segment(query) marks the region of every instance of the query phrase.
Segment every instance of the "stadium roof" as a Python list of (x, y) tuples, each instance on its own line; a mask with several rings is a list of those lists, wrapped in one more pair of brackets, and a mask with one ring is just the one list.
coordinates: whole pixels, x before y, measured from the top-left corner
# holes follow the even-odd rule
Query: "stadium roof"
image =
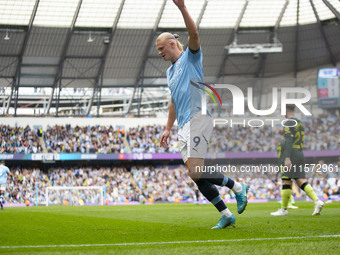
[[(139, 87), (166, 86), (165, 71), (169, 64), (163, 61), (156, 53), (155, 40), (159, 33), (166, 31), (178, 33), (182, 42), (186, 43), (187, 35), (181, 15), (171, 0), (4, 0), (0, 0), (0, 87), (90, 87), (97, 91), (104, 87)], [(323, 65), (335, 66), (340, 59), (340, 1), (334, 0), (187, 0), (186, 4), (199, 29), (204, 59), (204, 73), (209, 81), (218, 82), (226, 76), (240, 75), (254, 77), (271, 77), (283, 74), (295, 74), (299, 71)], [(250, 53), (232, 54), (225, 48), (229, 45), (250, 47)], [(272, 53), (257, 52), (263, 45), (282, 46), (282, 52)]]
[[(3, 25), (11, 25), (28, 26), (36, 5), (37, 5), (36, 13), (33, 22), (33, 26), (56, 27), (70, 27), (74, 18), (76, 18), (75, 27), (98, 27), (109, 28), (113, 26), (118, 15), (120, 16), (117, 26), (117, 28), (138, 28), (152, 29), (155, 25), (158, 15), (162, 8), (163, 1), (159, 0), (150, 0), (146, 1), (140, 0), (85, 0), (81, 1), (77, 0), (2, 0), (0, 2), (1, 10), (0, 23)], [(247, 0), (212, 0), (208, 1), (202, 0), (187, 0), (186, 2), (193, 18), (197, 21), (202, 13), (201, 28), (234, 28), (245, 4)], [(312, 4), (314, 5), (321, 20), (336, 18), (330, 7), (331, 4), (337, 10), (340, 6), (339, 1), (335, 0), (322, 1), (318, 0), (311, 1), (307, 0), (294, 0), (289, 1), (284, 13), (280, 26), (293, 26), (296, 24), (297, 10), (297, 5), (300, 1), (299, 16), (299, 25), (314, 23), (318, 20), (314, 15)], [(283, 8), (287, 1), (283, 0), (270, 1), (266, 0), (250, 0), (242, 18), (240, 27), (263, 27), (275, 25)], [(167, 1), (161, 16), (158, 26), (166, 28), (171, 27), (184, 28), (184, 23), (176, 7), (171, 1)], [(121, 4), (124, 4), (121, 13), (119, 9)], [(78, 5), (80, 5), (79, 14), (77, 9)]]

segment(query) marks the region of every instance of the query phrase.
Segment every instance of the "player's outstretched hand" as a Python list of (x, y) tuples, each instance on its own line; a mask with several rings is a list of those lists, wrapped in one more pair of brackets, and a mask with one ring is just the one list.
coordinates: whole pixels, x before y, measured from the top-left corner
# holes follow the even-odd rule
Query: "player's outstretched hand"
[(173, 0), (174, 4), (179, 8), (186, 6), (185, 5), (184, 0)]
[(170, 132), (167, 130), (165, 130), (162, 135), (160, 141), (160, 145), (165, 148), (167, 148), (169, 144), (168, 140), (169, 138)]

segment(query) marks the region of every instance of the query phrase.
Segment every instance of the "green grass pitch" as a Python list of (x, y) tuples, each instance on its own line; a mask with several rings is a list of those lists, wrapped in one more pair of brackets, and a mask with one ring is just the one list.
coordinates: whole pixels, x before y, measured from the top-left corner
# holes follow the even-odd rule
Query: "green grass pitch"
[(326, 205), (320, 216), (311, 216), (314, 204), (310, 202), (297, 202), (299, 209), (289, 211), (288, 217), (276, 217), (270, 216), (270, 212), (277, 210), (279, 205), (275, 202), (261, 204), (249, 203), (246, 211), (238, 216), (235, 203), (227, 205), (236, 217), (236, 228), (229, 227), (222, 230), (210, 230), (216, 224), (219, 218), (219, 214), (212, 205), (176, 204), (133, 205), (121, 206), (99, 206), (75, 207), (69, 206), (6, 208), (0, 212), (0, 253), (7, 254), (163, 254), (302, 254), (340, 254), (340, 202), (334, 202)]

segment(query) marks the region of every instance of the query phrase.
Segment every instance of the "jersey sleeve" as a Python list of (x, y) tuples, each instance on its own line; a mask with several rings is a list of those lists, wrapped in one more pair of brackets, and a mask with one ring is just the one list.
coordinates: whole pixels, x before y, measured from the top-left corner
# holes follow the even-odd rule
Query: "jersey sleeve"
[(196, 51), (191, 50), (188, 46), (188, 58), (192, 61), (202, 61), (203, 56), (202, 55), (201, 47)]

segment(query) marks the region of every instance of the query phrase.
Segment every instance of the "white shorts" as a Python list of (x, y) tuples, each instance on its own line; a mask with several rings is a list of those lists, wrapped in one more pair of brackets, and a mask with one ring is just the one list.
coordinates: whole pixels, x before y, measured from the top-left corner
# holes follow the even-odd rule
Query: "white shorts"
[(208, 144), (210, 140), (212, 134), (213, 128), (213, 122), (212, 118), (208, 115), (203, 115), (199, 112), (193, 116), (191, 120), (186, 123), (183, 127), (179, 129), (178, 135), (179, 139), (179, 147), (182, 158), (184, 163), (190, 158), (205, 158), (208, 148)]
[(6, 189), (6, 184), (0, 184), (0, 190), (5, 191)]

